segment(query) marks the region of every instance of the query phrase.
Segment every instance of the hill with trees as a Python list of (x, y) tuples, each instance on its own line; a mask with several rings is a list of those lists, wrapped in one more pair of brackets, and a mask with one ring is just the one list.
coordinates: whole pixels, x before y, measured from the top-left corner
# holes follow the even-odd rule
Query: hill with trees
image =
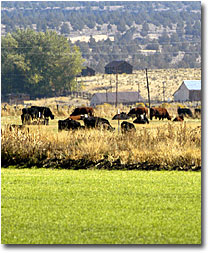
[(53, 30), (67, 37), (71, 45), (76, 44), (80, 49), (86, 65), (93, 68), (99, 72), (104, 72), (104, 66), (112, 60), (125, 60), (132, 64), (136, 70), (144, 68), (201, 68), (201, 3), (197, 1), (193, 2), (183, 1), (130, 1), (126, 2), (122, 1), (100, 1), (96, 2), (92, 1), (59, 1), (55, 2), (41, 1), (14, 2), (8, 1), (2, 3), (2, 34), (6, 34), (21, 29), (31, 28), (38, 32), (45, 32), (48, 30)]

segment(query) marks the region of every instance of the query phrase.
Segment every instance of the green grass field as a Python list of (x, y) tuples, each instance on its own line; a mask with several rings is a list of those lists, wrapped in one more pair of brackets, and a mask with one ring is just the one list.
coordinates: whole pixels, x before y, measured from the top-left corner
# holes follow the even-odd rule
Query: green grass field
[(1, 170), (1, 217), (1, 244), (8, 244), (201, 244), (201, 172), (181, 172), (135, 171), (73, 170), (29, 169), (15, 169), (11, 167)]

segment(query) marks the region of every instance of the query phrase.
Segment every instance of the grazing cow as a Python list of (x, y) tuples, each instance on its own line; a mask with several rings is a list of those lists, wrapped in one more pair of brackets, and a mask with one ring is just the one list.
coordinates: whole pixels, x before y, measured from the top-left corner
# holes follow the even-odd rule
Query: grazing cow
[(30, 114), (28, 113), (24, 113), (26, 114), (22, 113), (21, 116), (22, 125), (26, 125), (24, 124), (30, 125), (31, 124), (31, 120), (32, 118)]
[(195, 117), (200, 117), (201, 115), (201, 108), (196, 108), (195, 107), (194, 112)]
[(123, 120), (128, 119), (131, 117), (129, 116), (124, 112), (119, 113), (121, 114), (117, 114), (111, 119), (114, 120)]
[(40, 118), (45, 117), (43, 118), (48, 118), (50, 117), (53, 121), (54, 117), (54, 116), (51, 111), (50, 108), (46, 107), (32, 106), (31, 105), (31, 109), (35, 109), (33, 110), (37, 113), (36, 114), (38, 117), (35, 118)]
[(145, 115), (143, 114), (147, 115), (148, 113), (148, 108), (144, 107), (135, 107), (137, 108), (133, 108), (129, 111), (128, 116), (134, 116), (139, 117), (141, 115)]
[(83, 115), (78, 115), (76, 116), (70, 116), (69, 119), (78, 120), (82, 120), (83, 119)]
[(149, 124), (149, 121), (145, 114), (143, 115), (141, 115), (136, 118), (133, 122), (133, 123), (140, 124), (147, 124), (145, 123)]
[(180, 116), (176, 116), (173, 120), (175, 122), (180, 122), (184, 121), (184, 117), (182, 113)]
[(195, 114), (198, 113), (200, 114), (201, 112), (201, 108), (195, 108), (194, 112), (195, 110)]
[(108, 130), (112, 130), (116, 129), (112, 127), (107, 119), (102, 118), (98, 117), (90, 116), (92, 117), (85, 117), (83, 118), (85, 127), (90, 128), (102, 128)]
[(59, 131), (64, 130), (75, 130), (83, 128), (80, 123), (72, 119), (66, 118), (68, 119), (63, 120), (59, 120), (58, 123), (58, 129)]
[(77, 107), (77, 109), (76, 107), (70, 116), (84, 115), (86, 114), (90, 116), (93, 116), (93, 108), (91, 107)]
[(181, 108), (179, 107), (177, 111), (179, 116), (183, 114), (185, 116), (193, 117), (192, 111), (188, 108)]
[(54, 117), (54, 116), (51, 111), (50, 108), (46, 107), (32, 106), (29, 108), (24, 108), (22, 109), (22, 113), (21, 117), (22, 123), (25, 122), (23, 123), (27, 124), (25, 123), (30, 124), (29, 118), (29, 114), (32, 120), (37, 119), (45, 118), (44, 119), (44, 124), (48, 125), (49, 120), (49, 116), (53, 121)]
[(128, 121), (123, 121), (121, 124), (121, 131), (123, 134), (129, 132), (135, 132), (136, 130), (136, 129), (133, 123), (127, 122)]
[(166, 118), (169, 120), (171, 120), (171, 117), (168, 112), (166, 108), (157, 108), (154, 107), (150, 108), (150, 119), (151, 121), (153, 117), (158, 118), (160, 120)]

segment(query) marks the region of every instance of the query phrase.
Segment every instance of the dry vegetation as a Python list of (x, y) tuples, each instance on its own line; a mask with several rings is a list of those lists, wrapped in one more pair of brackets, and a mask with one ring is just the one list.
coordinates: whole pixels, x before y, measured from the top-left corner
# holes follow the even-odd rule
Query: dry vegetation
[[(55, 120), (51, 121), (49, 126), (29, 126), (29, 131), (11, 131), (5, 126), (8, 124), (22, 124), (20, 119), (22, 104), (16, 107), (7, 105), (7, 110), (3, 111), (3, 104), (1, 113), (2, 117), (2, 136), (1, 140), (2, 144), (2, 166), (13, 165), (49, 167), (79, 168), (98, 167), (96, 168), (131, 169), (189, 169), (196, 170), (201, 168), (201, 119), (185, 119), (185, 123), (177, 123), (165, 121), (161, 122), (156, 120), (150, 121), (150, 125), (135, 125), (137, 129), (135, 134), (122, 135), (118, 130), (117, 121), (111, 121), (111, 118), (117, 113), (117, 109), (113, 106), (107, 104), (95, 107), (95, 115), (109, 119), (112, 126), (116, 128), (114, 133), (97, 130), (82, 130), (65, 132), (58, 132), (57, 125), (58, 119), (65, 119), (72, 112), (78, 101), (76, 100), (70, 101), (70, 97), (62, 98), (57, 98), (45, 99), (33, 101), (29, 101), (30, 104), (35, 105), (49, 106), (55, 116)], [(173, 92), (179, 87), (183, 80), (192, 79), (201, 79), (201, 69), (185, 69), (173, 70), (169, 70), (149, 70), (149, 78), (151, 94), (153, 99), (158, 96), (161, 100), (161, 94), (162, 81), (166, 81), (166, 98), (172, 99)], [(132, 75), (119, 75), (119, 91), (137, 90), (137, 84), (140, 83), (141, 95), (146, 98), (147, 96), (146, 89), (145, 70), (136, 72)], [(94, 77), (84, 77), (77, 81), (83, 81), (83, 90), (94, 93), (99, 88), (110, 85), (110, 79), (114, 83), (114, 75), (98, 75)], [(177, 107), (184, 105), (172, 103), (166, 103), (161, 105), (166, 107), (172, 117), (175, 117), (177, 113)], [(119, 104), (121, 111), (128, 112), (130, 108)], [(63, 104), (58, 111), (56, 106), (58, 102), (62, 100)], [(87, 104), (87, 101), (80, 101), (81, 104)]]
[[(201, 69), (155, 69), (153, 70), (148, 70), (148, 75), (151, 93), (151, 99), (154, 100), (158, 99), (161, 100), (163, 99), (162, 90), (163, 92), (163, 82), (165, 82), (166, 89), (165, 90), (165, 98), (173, 101), (173, 96), (174, 92), (178, 89), (181, 84), (183, 80), (201, 80)], [(130, 75), (124, 74), (118, 75), (119, 91), (138, 91), (138, 86), (139, 84), (141, 96), (145, 99), (147, 99), (146, 77), (145, 70), (139, 71), (134, 71), (134, 73)], [(109, 89), (108, 91), (115, 91), (116, 75), (98, 74), (96, 76), (90, 77), (84, 77), (78, 78), (78, 82), (82, 82), (83, 91), (94, 93), (97, 92), (105, 92), (105, 89), (102, 89), (106, 86), (113, 86), (113, 89)]]
[(152, 169), (191, 169), (196, 170), (201, 168), (201, 129), (199, 121), (194, 123), (190, 122), (179, 123), (163, 122), (160, 123), (156, 121), (146, 126), (138, 126), (136, 133), (123, 135), (117, 131), (113, 132), (98, 130), (88, 130), (68, 131), (58, 132), (57, 127), (53, 125), (47, 126), (31, 126), (23, 131), (10, 131), (6, 126), (2, 128), (2, 166), (13, 165), (49, 167), (82, 168), (94, 167), (103, 168)]

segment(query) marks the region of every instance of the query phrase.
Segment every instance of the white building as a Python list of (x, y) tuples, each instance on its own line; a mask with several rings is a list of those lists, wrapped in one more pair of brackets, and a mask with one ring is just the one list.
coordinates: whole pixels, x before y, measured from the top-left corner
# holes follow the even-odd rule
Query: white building
[[(90, 106), (94, 106), (99, 105), (106, 103), (111, 104), (115, 104), (116, 102), (116, 92), (108, 92), (106, 93), (97, 93), (93, 94), (92, 98), (90, 102)], [(117, 95), (118, 100), (118, 104), (131, 105), (135, 104), (139, 102), (144, 102), (144, 100), (141, 96), (139, 92), (118, 92), (118, 97)]]
[(201, 101), (201, 96), (202, 98), (201, 91), (201, 80), (184, 80), (178, 90), (173, 94), (175, 103), (176, 102), (193, 101)]

